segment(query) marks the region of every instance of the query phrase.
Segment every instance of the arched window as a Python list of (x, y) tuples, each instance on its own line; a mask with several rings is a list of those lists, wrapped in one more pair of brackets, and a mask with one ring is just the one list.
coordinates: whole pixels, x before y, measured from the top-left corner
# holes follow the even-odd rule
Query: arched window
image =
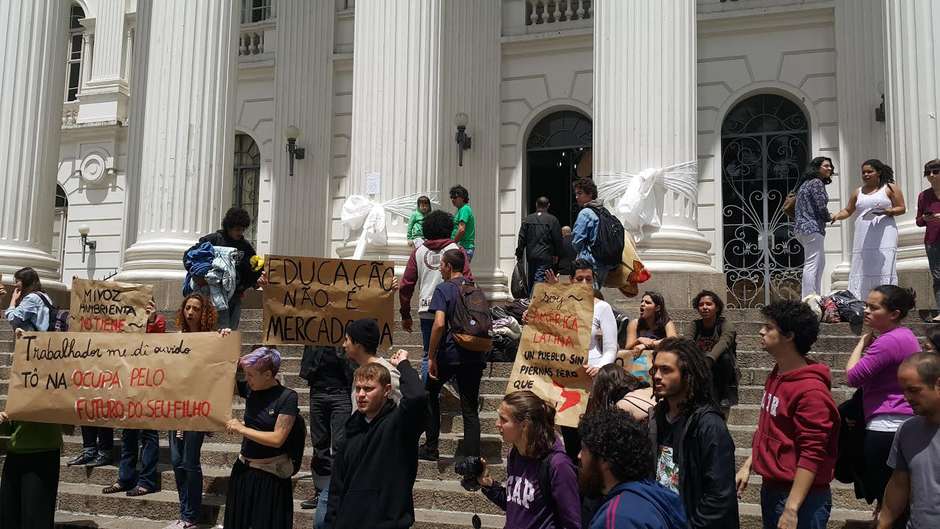
[(81, 24), (81, 20), (85, 18), (85, 13), (79, 5), (73, 4), (70, 11), (70, 22), (69, 31), (70, 35), (68, 47), (67, 66), (67, 81), (65, 91), (65, 101), (69, 102), (77, 100), (81, 84), (81, 72), (83, 48), (83, 35), (84, 29)]
[(575, 220), (578, 209), (573, 196), (572, 182), (580, 175), (591, 175), (592, 123), (589, 118), (576, 111), (565, 110), (548, 114), (532, 128), (526, 143), (527, 178), (528, 182), (526, 197), (526, 203), (522, 205), (525, 212), (532, 210), (536, 199), (541, 196), (548, 197), (551, 203), (550, 212), (556, 216), (562, 225), (571, 225)]
[(248, 134), (237, 134), (235, 138), (234, 181), (232, 205), (245, 209), (251, 217), (252, 222), (244, 237), (256, 246), (256, 240), (258, 216), (260, 173), (260, 152), (256, 143)]

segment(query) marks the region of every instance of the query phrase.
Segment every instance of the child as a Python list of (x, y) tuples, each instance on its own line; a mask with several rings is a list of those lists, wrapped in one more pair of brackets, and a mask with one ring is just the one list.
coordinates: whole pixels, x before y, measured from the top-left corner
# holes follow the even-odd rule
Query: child
[(419, 247), (423, 242), (423, 235), (422, 226), (424, 218), (431, 210), (431, 203), (429, 197), (425, 196), (420, 196), (417, 201), (417, 208), (410, 216), (407, 228), (407, 238), (410, 247)]

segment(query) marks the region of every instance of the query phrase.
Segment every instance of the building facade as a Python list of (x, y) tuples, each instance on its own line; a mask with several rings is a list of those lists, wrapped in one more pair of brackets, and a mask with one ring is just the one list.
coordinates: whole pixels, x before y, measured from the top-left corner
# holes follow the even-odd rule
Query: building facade
[[(67, 284), (72, 276), (150, 281), (182, 277), (181, 252), (216, 226), (227, 207), (241, 204), (257, 220), (248, 234), (260, 253), (350, 257), (361, 233), (342, 222), (343, 204), (351, 195), (365, 195), (386, 207), (387, 240), (367, 246), (366, 258), (406, 259), (405, 220), (394, 213), (396, 200), (436, 192), (441, 207), (451, 210), (446, 190), (459, 183), (468, 188), (477, 221), (474, 273), (495, 300), (506, 297), (519, 224), (541, 194), (549, 197), (562, 224), (574, 223), (572, 180), (587, 173), (608, 187), (647, 169), (683, 167), (675, 185), (658, 184), (649, 198), (661, 225), (639, 242), (642, 257), (656, 278), (685, 281), (683, 292), (704, 284), (725, 286), (731, 306), (752, 307), (782, 297), (797, 297), (803, 256), (781, 204), (813, 156), (831, 156), (838, 172), (829, 188), (831, 212), (840, 209), (860, 182), (860, 163), (878, 157), (894, 167), (909, 210), (900, 219), (898, 266), (903, 281), (931, 300), (922, 231), (913, 224), (917, 193), (926, 186), (920, 167), (940, 153), (940, 58), (931, 35), (940, 24), (939, 0), (459, 0), (381, 2), (377, 0), (8, 0), (2, 6), (4, 98), (0, 101), (0, 161), (6, 170), (0, 218), (0, 273), (32, 265), (48, 284)], [(849, 221), (828, 229), (824, 289), (845, 287), (851, 260), (852, 229)], [(304, 158), (290, 160), (285, 131), (292, 130)], [(473, 143), (465, 151), (454, 141), (462, 118)]]

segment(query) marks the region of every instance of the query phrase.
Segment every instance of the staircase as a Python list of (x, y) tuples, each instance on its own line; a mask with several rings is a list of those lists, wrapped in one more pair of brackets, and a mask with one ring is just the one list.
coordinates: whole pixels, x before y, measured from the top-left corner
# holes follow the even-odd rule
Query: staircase
[[(64, 528), (159, 529), (178, 517), (178, 503), (165, 432), (161, 437), (161, 492), (131, 499), (121, 494), (103, 496), (100, 489), (116, 481), (117, 467), (109, 466), (92, 469), (65, 466), (65, 461), (81, 451), (81, 437), (77, 429), (65, 437), (59, 492), (58, 526)], [(467, 492), (459, 486), (459, 476), (453, 472), (453, 454), (461, 449), (462, 421), (457, 400), (445, 397), (442, 409), (441, 462), (420, 461), (414, 493), (417, 529), (470, 529), (472, 514), (479, 514), (483, 527), (502, 528), (504, 521), (502, 513), (479, 492)], [(731, 310), (725, 315), (738, 323), (738, 361), (741, 372), (740, 404), (732, 409), (728, 425), (735, 443), (737, 465), (748, 456), (764, 382), (773, 364), (769, 356), (760, 350), (758, 332), (763, 321), (758, 310)], [(238, 455), (240, 438), (224, 433), (213, 433), (203, 446), (204, 491), (203, 518), (208, 527), (222, 523), (226, 487), (230, 470)], [(505, 478), (505, 456), (509, 447), (502, 442), (496, 429), (496, 410), (504, 392), (512, 364), (494, 364), (485, 370), (481, 390), (482, 451), (497, 479)], [(845, 385), (844, 365), (857, 340), (846, 324), (824, 324), (812, 356), (832, 368), (835, 400), (839, 403), (847, 399), (852, 392)], [(832, 482), (833, 508), (829, 528), (862, 528), (871, 517), (872, 508), (854, 497), (853, 486)], [(301, 412), (307, 414), (309, 399), (307, 384), (298, 377), (302, 346), (282, 346), (282, 383), (299, 391)], [(313, 511), (300, 509), (300, 501), (313, 495), (314, 490), (308, 469), (311, 450), (308, 446), (303, 469), (294, 479), (294, 527), (308, 529), (312, 527)], [(759, 501), (760, 477), (753, 476), (740, 505), (742, 528), (761, 528)], [(6, 322), (0, 322), (0, 408), (5, 405), (14, 337)], [(260, 310), (246, 310), (242, 314), (243, 352), (251, 351), (260, 341)], [(395, 348), (407, 348), (414, 362), (421, 357), (421, 336), (417, 329), (415, 333), (395, 332)], [(671, 312), (682, 333), (688, 333), (696, 314), (691, 309)], [(619, 297), (612, 302), (635, 317), (637, 302)], [(243, 413), (244, 402), (237, 397), (233, 413), (240, 418)], [(914, 332), (921, 337), (927, 325), (920, 323), (910, 323)]]

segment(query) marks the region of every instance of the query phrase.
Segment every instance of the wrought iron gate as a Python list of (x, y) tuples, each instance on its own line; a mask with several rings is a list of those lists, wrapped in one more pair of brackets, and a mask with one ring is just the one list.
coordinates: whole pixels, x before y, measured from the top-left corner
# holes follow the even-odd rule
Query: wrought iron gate
[(742, 101), (729, 112), (722, 125), (722, 154), (723, 240), (724, 270), (728, 291), (728, 306), (736, 308), (760, 307), (778, 299), (799, 299), (804, 249), (793, 237), (790, 220), (784, 213), (782, 207), (787, 193), (795, 188), (808, 160), (809, 147), (807, 118), (796, 104), (781, 96), (770, 94), (761, 94)]

